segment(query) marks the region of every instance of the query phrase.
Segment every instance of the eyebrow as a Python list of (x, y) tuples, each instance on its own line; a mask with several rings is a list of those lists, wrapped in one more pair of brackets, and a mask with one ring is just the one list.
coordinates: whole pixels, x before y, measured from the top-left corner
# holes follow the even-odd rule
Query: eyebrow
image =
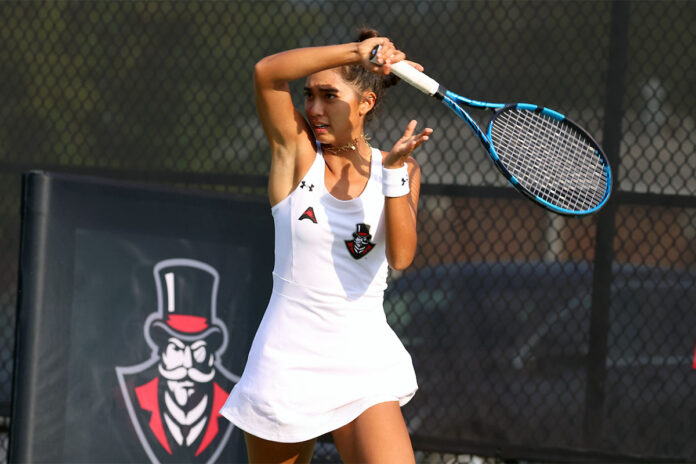
[(202, 346), (207, 346), (207, 342), (204, 340), (197, 340), (199, 341), (195, 341), (192, 345), (191, 343), (191, 349), (195, 350), (196, 349)]
[(185, 348), (185, 344), (183, 342), (176, 338), (172, 337), (171, 336), (168, 340), (169, 343), (173, 343), (175, 345), (179, 348)]
[[(320, 86), (316, 87), (321, 91), (328, 92), (333, 92), (338, 93), (339, 91), (338, 89), (331, 86)], [(304, 89), (305, 92), (309, 92), (313, 89), (305, 86)]]

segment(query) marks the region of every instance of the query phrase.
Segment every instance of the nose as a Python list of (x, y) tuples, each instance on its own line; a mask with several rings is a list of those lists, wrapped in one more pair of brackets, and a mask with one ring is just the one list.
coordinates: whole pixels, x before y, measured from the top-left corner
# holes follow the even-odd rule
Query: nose
[(183, 362), (183, 366), (186, 368), (190, 368), (193, 366), (192, 357), (192, 353), (190, 347), (186, 346), (184, 350)]
[(323, 106), (318, 99), (308, 99), (305, 103), (305, 113), (309, 116), (321, 116), (323, 113)]

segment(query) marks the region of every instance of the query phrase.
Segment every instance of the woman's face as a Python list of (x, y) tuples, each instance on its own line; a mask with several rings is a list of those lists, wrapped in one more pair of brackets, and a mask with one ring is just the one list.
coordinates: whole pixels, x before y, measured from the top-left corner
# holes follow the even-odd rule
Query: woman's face
[(309, 123), (319, 142), (335, 146), (345, 145), (363, 133), (364, 118), (371, 105), (369, 101), (361, 97), (356, 88), (343, 80), (338, 69), (330, 69), (307, 76), (305, 87), (305, 113)]

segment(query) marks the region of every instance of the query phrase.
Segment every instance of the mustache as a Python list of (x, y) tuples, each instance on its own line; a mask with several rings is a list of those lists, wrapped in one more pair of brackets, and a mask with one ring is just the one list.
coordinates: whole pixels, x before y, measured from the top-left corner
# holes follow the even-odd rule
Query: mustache
[(178, 367), (167, 371), (160, 363), (157, 368), (164, 379), (177, 381), (187, 378), (199, 383), (206, 383), (211, 381), (215, 374), (215, 369), (211, 369), (209, 373), (205, 373), (195, 368)]

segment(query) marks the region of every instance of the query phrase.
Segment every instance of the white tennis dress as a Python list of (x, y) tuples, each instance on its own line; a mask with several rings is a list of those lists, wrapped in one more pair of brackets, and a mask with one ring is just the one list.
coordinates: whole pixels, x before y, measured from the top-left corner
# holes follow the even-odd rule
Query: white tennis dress
[(281, 442), (298, 442), (312, 439), (349, 423), (372, 405), (387, 401), (398, 401), (402, 405), (410, 400), (418, 388), (410, 355), (387, 323), (383, 307), (383, 299), (388, 269), (385, 251), (384, 199), (381, 179), (382, 157), (379, 150), (372, 148), (371, 174), (363, 193), (353, 200), (338, 200), (327, 191), (324, 180), (325, 165), (320, 146), (314, 163), (297, 188), (287, 197), (272, 208), (275, 226), (275, 260), (272, 296), (252, 344), (244, 372), (221, 410), (221, 414), (241, 429), (261, 438)]

